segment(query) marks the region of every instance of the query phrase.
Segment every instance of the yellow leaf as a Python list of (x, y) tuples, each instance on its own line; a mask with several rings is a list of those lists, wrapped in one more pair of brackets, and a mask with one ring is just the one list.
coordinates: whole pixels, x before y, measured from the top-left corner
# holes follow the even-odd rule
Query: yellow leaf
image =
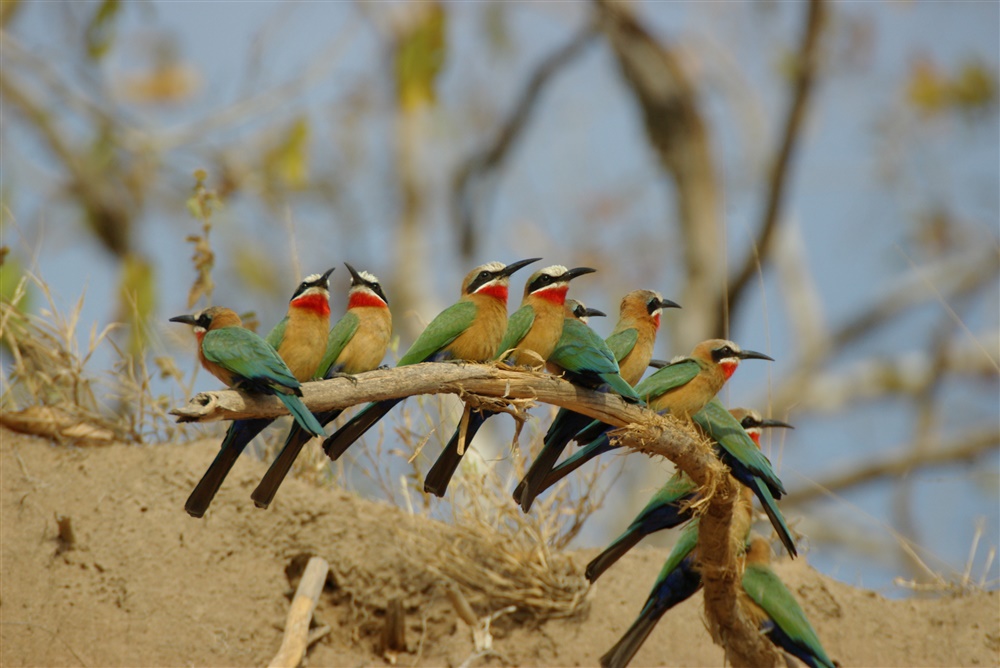
[(943, 111), (948, 102), (948, 82), (937, 70), (933, 63), (926, 59), (922, 58), (915, 63), (911, 69), (907, 86), (907, 96), (910, 102), (921, 112), (928, 116), (937, 115)]
[(444, 9), (440, 3), (435, 2), (419, 5), (419, 13), (414, 20), (402, 30), (397, 40), (395, 54), (395, 75), (399, 105), (406, 112), (424, 105), (434, 105), (436, 101), (435, 88), (436, 79), (444, 65), (446, 53), (446, 15)]
[(951, 83), (951, 96), (954, 103), (960, 110), (971, 111), (977, 109), (987, 108), (992, 105), (996, 98), (997, 85), (995, 74), (987, 69), (983, 63), (976, 60), (964, 64)]
[(134, 253), (130, 253), (124, 260), (121, 280), (119, 288), (119, 299), (120, 319), (128, 324), (130, 329), (128, 351), (134, 355), (141, 354), (145, 348), (146, 336), (146, 325), (154, 310), (155, 304), (155, 285), (152, 265), (145, 259)]
[(117, 0), (104, 0), (87, 26), (85, 33), (85, 41), (88, 55), (93, 59), (98, 60), (107, 53), (114, 40), (115, 21), (122, 4)]
[(308, 121), (305, 117), (300, 117), (291, 125), (276, 146), (269, 150), (265, 156), (265, 171), (282, 182), (287, 187), (291, 189), (302, 189), (308, 185), (308, 144), (310, 133), (310, 127)]

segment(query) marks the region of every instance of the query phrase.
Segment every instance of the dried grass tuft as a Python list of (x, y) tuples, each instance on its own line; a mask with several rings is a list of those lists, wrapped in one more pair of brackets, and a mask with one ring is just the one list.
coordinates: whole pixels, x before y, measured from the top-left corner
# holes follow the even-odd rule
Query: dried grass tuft
[[(172, 439), (181, 430), (167, 413), (174, 401), (170, 396), (153, 396), (150, 372), (143, 355), (128, 355), (111, 338), (119, 324), (110, 324), (99, 331), (92, 326), (85, 350), (79, 345), (78, 328), (84, 299), (82, 295), (68, 313), (60, 313), (47, 283), (30, 273), (20, 281), (11, 299), (0, 301), (0, 339), (11, 358), (10, 370), (1, 401), (4, 409), (0, 420), (8, 428), (53, 439), (61, 443), (92, 445), (120, 442), (139, 443)], [(97, 378), (86, 367), (101, 346), (111, 347), (115, 355), (112, 372)], [(36, 315), (20, 311), (30, 281), (44, 297), (48, 305)], [(173, 364), (160, 361), (158, 365), (164, 377), (180, 376)]]

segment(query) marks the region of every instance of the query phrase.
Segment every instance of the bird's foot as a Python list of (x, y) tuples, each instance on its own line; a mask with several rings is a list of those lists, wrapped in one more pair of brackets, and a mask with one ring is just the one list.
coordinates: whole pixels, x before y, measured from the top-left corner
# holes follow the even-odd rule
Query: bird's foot
[(334, 372), (327, 376), (328, 379), (337, 378), (343, 378), (349, 380), (353, 385), (357, 385), (358, 381), (354, 375), (340, 372)]

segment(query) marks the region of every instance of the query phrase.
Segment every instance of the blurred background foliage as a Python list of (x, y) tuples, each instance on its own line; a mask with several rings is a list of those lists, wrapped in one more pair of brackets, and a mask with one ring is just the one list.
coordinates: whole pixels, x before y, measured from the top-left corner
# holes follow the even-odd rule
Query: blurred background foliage
[[(432, 315), (457, 297), (459, 279), (475, 263), (540, 255), (554, 263), (597, 266), (600, 278), (573, 288), (587, 303), (613, 314), (620, 295), (637, 287), (656, 288), (685, 308), (665, 316), (659, 357), (685, 353), (699, 340), (723, 334), (779, 359), (770, 369), (742, 369), (725, 397), (794, 422), (800, 429), (768, 449), (792, 492), (787, 509), (814, 547), (813, 563), (850, 581), (886, 586), (895, 576), (925, 580), (929, 571), (996, 581), (997, 567), (988, 550), (999, 542), (997, 448), (1000, 438), (998, 292), (1000, 147), (997, 112), (997, 3), (423, 3), (213, 3), (31, 2), (4, 0), (0, 4), (2, 262), (0, 291), (7, 302), (24, 271), (42, 276), (65, 304), (87, 290), (81, 321), (126, 323), (115, 335), (132, 357), (186, 354), (188, 342), (164, 318), (207, 303), (225, 303), (271, 326), (300, 276), (349, 261), (384, 278), (404, 347)], [(627, 461), (606, 506), (579, 541), (600, 544), (646, 498), (666, 471), (645, 461)], [(488, 466), (509, 459), (509, 432), (498, 429), (481, 462)], [(347, 279), (340, 270), (333, 277), (335, 314), (343, 308)], [(32, 312), (41, 302), (29, 292), (15, 306)]]

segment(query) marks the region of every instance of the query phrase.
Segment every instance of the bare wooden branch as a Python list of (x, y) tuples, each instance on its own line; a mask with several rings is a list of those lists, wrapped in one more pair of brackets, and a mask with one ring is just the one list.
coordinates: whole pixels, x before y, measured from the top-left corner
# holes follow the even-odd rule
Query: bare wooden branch
[(596, 27), (588, 23), (566, 43), (544, 59), (534, 71), (519, 96), (510, 114), (501, 126), (492, 142), (465, 159), (457, 168), (452, 183), (452, 218), (458, 230), (460, 251), (465, 259), (475, 255), (475, 219), (478, 204), (490, 194), (485, 189), (492, 189), (493, 182), (488, 177), (498, 169), (523, 132), (545, 87), (567, 65), (571, 63), (596, 36)]
[(915, 469), (947, 465), (965, 461), (969, 461), (1000, 448), (1000, 432), (994, 426), (961, 434), (947, 442), (939, 444), (930, 449), (918, 452), (908, 451), (899, 456), (884, 459), (844, 473), (837, 474), (803, 488), (792, 491), (781, 500), (785, 504), (798, 504), (810, 501), (830, 492), (841, 492), (846, 489), (885, 477), (898, 476)]
[(309, 561), (302, 576), (291, 604), (280, 649), (269, 664), (269, 668), (295, 668), (301, 664), (309, 644), (309, 628), (313, 613), (329, 572), (329, 563), (321, 557), (313, 556)]
[(686, 283), (678, 299), (685, 306), (684, 318), (667, 318), (675, 346), (687, 350), (709, 333), (714, 333), (719, 318), (716, 312), (717, 297), (725, 287), (725, 278), (720, 209), (721, 192), (709, 133), (699, 105), (696, 87), (685, 71), (675, 50), (646, 29), (633, 13), (633, 5), (615, 0), (596, 0), (599, 19), (625, 80), (639, 105), (650, 147), (655, 151), (661, 165), (676, 186), (676, 222), (683, 240), (683, 258)]
[[(477, 364), (430, 363), (367, 372), (351, 379), (340, 378), (303, 384), (303, 401), (313, 412), (347, 407), (358, 403), (426, 394), (448, 393), (508, 400), (531, 400), (565, 407), (623, 429), (613, 434), (620, 444), (642, 453), (667, 457), (704, 488), (706, 512), (699, 533), (705, 586), (706, 613), (718, 640), (724, 641), (729, 660), (735, 665), (776, 666), (776, 653), (747, 620), (737, 604), (739, 564), (729, 538), (732, 510), (739, 488), (703, 438), (689, 424), (624, 401), (617, 396), (577, 387), (562, 378), (544, 373)], [(198, 394), (187, 406), (172, 410), (181, 422), (278, 416), (287, 412), (276, 397), (246, 395), (234, 390)]]
[[(756, 244), (748, 253), (741, 267), (729, 282), (728, 290), (721, 297), (721, 302), (717, 312), (720, 316), (737, 307), (751, 279), (768, 258), (774, 233), (780, 219), (781, 206), (787, 185), (789, 169), (801, 132), (819, 63), (820, 51), (819, 47), (825, 12), (823, 0), (810, 0), (800, 47), (796, 58), (791, 100), (787, 112), (782, 137), (771, 168), (766, 201)], [(723, 332), (721, 322), (716, 331)]]

